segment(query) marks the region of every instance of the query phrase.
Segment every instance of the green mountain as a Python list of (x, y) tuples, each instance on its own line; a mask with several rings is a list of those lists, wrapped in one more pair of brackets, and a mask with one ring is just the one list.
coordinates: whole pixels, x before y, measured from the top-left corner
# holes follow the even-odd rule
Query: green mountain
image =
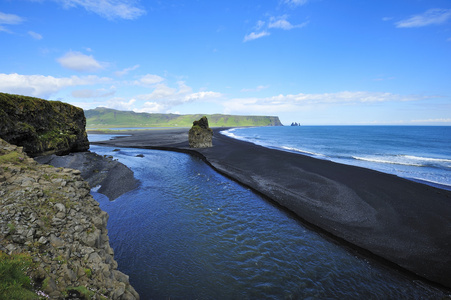
[[(199, 119), (204, 115), (200, 114), (185, 115), (171, 114), (147, 113), (138, 113), (131, 111), (122, 111), (100, 107), (92, 110), (85, 110), (85, 114), (88, 128), (104, 128), (127, 127), (191, 127), (194, 121)], [(253, 126), (283, 126), (277, 116), (246, 116), (230, 115), (214, 114), (212, 115), (205, 115), (208, 118), (210, 127), (230, 127)]]

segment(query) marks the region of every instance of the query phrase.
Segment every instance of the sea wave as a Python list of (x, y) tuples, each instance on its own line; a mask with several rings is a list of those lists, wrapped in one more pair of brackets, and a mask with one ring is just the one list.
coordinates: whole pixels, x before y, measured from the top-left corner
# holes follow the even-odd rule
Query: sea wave
[(437, 158), (420, 157), (416, 156), (408, 155), (402, 155), (403, 157), (414, 160), (418, 160), (434, 162), (441, 163), (451, 163), (451, 159)]
[(391, 156), (370, 156), (366, 157), (358, 156), (352, 156), (354, 159), (368, 162), (388, 164), (401, 165), (419, 167), (430, 167), (451, 168), (451, 160), (447, 159), (432, 158), (415, 156), (409, 155), (393, 155)]
[(285, 150), (287, 150), (302, 153), (314, 156), (319, 156), (324, 157), (325, 155), (323, 154), (312, 152), (296, 148), (292, 147), (282, 146), (281, 148)]
[(242, 137), (238, 136), (233, 133), (234, 130), (235, 132), (235, 129), (230, 129), (228, 130), (220, 131), (220, 133), (226, 136), (237, 139), (242, 139)]

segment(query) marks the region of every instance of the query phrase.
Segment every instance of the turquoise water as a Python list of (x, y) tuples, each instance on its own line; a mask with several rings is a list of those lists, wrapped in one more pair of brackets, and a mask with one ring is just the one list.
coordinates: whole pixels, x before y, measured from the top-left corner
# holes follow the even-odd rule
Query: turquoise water
[(422, 182), (442, 188), (451, 190), (451, 126), (314, 126), (304, 126), (296, 127), (287, 126), (283, 127), (272, 127), (240, 128), (224, 131), (223, 134), (264, 146), (311, 156), (321, 159), (325, 159), (345, 164), (359, 166), (397, 175), (401, 177)]
[[(136, 149), (123, 149), (116, 151), (109, 147), (92, 146), (91, 150), (102, 155), (111, 155), (131, 168), (141, 183), (139, 188), (111, 201), (101, 194), (91, 192), (110, 217), (108, 224), (110, 243), (115, 251), (115, 257), (119, 264), (119, 269), (129, 275), (132, 284), (144, 299), (438, 299), (444, 296), (443, 292), (420, 281), (404, 276), (370, 261), (363, 259), (307, 229), (294, 218), (247, 189), (217, 173), (200, 160), (185, 154), (163, 151)], [(136, 157), (141, 153), (145, 157)]]

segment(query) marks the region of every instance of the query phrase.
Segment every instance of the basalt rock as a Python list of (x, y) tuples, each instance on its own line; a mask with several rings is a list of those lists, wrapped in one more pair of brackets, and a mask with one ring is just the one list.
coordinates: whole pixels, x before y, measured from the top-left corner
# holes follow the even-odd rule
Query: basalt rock
[(203, 148), (212, 147), (212, 140), (213, 132), (211, 128), (209, 128), (208, 121), (207, 117), (203, 116), (200, 120), (193, 122), (193, 126), (189, 131), (189, 144), (191, 148)]
[(82, 179), (80, 171), (71, 169), (40, 165), (24, 153), (22, 147), (11, 145), (0, 139), (0, 252), (7, 255), (20, 254), (31, 256), (34, 265), (25, 271), (32, 280), (36, 294), (52, 299), (139, 299), (139, 295), (129, 283), (129, 277), (116, 269), (118, 265), (114, 258), (114, 252), (109, 243), (107, 226), (108, 214), (99, 208), (99, 204), (92, 198), (88, 184)]
[(61, 155), (67, 154), (71, 152), (77, 152), (89, 150), (89, 144), (86, 131), (86, 120), (82, 109), (59, 101), (49, 101), (37, 98), (8, 94), (4, 93), (0, 93), (0, 138), (14, 145), (22, 146), (25, 152), (32, 157), (40, 155), (56, 154)]

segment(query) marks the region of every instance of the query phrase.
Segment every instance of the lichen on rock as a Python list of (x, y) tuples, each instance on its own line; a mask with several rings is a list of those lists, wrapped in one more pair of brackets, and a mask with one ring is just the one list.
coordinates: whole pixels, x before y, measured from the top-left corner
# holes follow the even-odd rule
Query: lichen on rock
[(213, 147), (212, 143), (213, 131), (209, 126), (208, 121), (206, 115), (199, 120), (193, 122), (193, 126), (189, 131), (188, 139), (189, 137), (189, 144), (191, 148), (202, 148)]

